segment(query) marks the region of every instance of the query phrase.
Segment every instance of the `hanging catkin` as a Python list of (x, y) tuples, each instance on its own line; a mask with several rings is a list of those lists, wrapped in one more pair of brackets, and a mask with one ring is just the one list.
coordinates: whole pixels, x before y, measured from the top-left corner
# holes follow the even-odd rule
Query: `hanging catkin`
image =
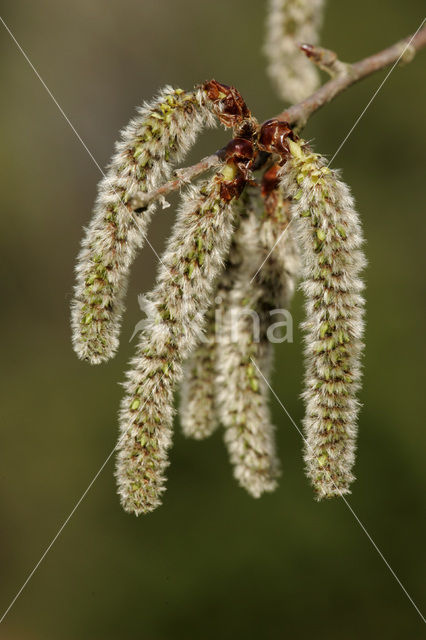
[(156, 207), (155, 203), (151, 204), (143, 211), (133, 212), (132, 197), (139, 193), (147, 192), (159, 186), (170, 174), (174, 163), (182, 159), (203, 126), (211, 126), (215, 121), (209, 100), (201, 89), (191, 92), (166, 87), (155, 100), (138, 109), (137, 115), (122, 132), (106, 175), (101, 181), (93, 216), (84, 236), (76, 268), (77, 279), (72, 307), (73, 346), (79, 358), (97, 364), (108, 359), (114, 355), (118, 346), (121, 320), (130, 267), (138, 249), (142, 247), (150, 220)]
[(168, 465), (167, 453), (172, 441), (173, 403), (173, 392), (182, 375), (182, 362), (197, 344), (211, 300), (215, 280), (228, 251), (233, 229), (233, 199), (239, 195), (238, 190), (230, 198), (229, 191), (239, 173), (236, 166), (231, 162), (226, 164), (208, 181), (195, 188), (191, 186), (184, 195), (176, 224), (162, 259), (156, 287), (147, 297), (148, 318), (146, 328), (141, 337), (125, 383), (126, 395), (122, 402), (116, 473), (119, 493), (124, 509), (137, 515), (152, 510), (161, 503), (161, 495), (165, 489), (165, 470)]
[(306, 469), (319, 499), (349, 492), (349, 487), (354, 478), (352, 470), (355, 456), (355, 445), (359, 404), (356, 394), (360, 386), (361, 372), (360, 358), (363, 347), (363, 284), (360, 275), (365, 263), (362, 247), (363, 241), (359, 217), (349, 190), (336, 173), (328, 168), (325, 159), (310, 151), (303, 141), (289, 141), (289, 157), (282, 170), (282, 184), (284, 191), (292, 197), (292, 211), (303, 258), (303, 290), (306, 296), (305, 345), (306, 366), (304, 399), (306, 404), (306, 415), (304, 420)]

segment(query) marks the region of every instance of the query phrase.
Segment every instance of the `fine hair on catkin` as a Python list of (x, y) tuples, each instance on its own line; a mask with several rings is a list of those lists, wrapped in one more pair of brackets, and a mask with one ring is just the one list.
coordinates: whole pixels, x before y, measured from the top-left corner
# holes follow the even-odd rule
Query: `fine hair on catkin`
[(162, 259), (156, 286), (146, 298), (148, 317), (145, 329), (141, 336), (124, 385), (126, 393), (121, 405), (120, 426), (116, 472), (119, 493), (124, 509), (137, 515), (150, 511), (161, 503), (161, 496), (165, 489), (165, 470), (168, 465), (168, 450), (172, 442), (173, 398), (175, 387), (182, 377), (182, 363), (196, 346), (205, 321), (205, 315), (210, 304), (215, 281), (229, 249), (233, 228), (233, 200), (224, 200), (221, 196), (221, 187), (226, 179), (228, 165), (223, 165), (212, 178), (196, 187), (189, 187), (183, 196), (176, 223)]
[(354, 478), (352, 469), (354, 464), (359, 403), (356, 394), (360, 387), (361, 373), (360, 359), (363, 347), (364, 315), (363, 282), (360, 276), (366, 262), (362, 249), (363, 239), (360, 221), (349, 189), (336, 172), (329, 169), (324, 158), (312, 152), (304, 142), (289, 140), (290, 155), (282, 170), (281, 183), (285, 192), (292, 198), (292, 210), (295, 228), (303, 258), (302, 285), (306, 300), (306, 319), (303, 325), (305, 333), (305, 388), (303, 396), (307, 408), (304, 421), (306, 470), (319, 499), (347, 493)]
[(268, 0), (268, 9), (266, 27), (266, 36), (264, 49), (268, 62), (267, 71), (279, 95), (284, 101), (292, 103), (301, 101), (314, 91), (319, 85), (319, 72), (312, 63), (299, 48), (299, 44), (317, 45), (319, 40), (319, 32), (322, 22), (322, 17), (325, 0)]
[(203, 127), (214, 125), (216, 120), (211, 111), (210, 102), (201, 89), (189, 92), (167, 86), (160, 93), (157, 98), (139, 108), (136, 116), (123, 131), (105, 176), (100, 182), (93, 217), (85, 233), (77, 262), (76, 271), (77, 276), (71, 317), (73, 346), (79, 358), (97, 364), (110, 358), (115, 354), (119, 341), (119, 334), (130, 267), (138, 250), (143, 246), (150, 220), (157, 206), (155, 202), (140, 211), (133, 211), (132, 199), (135, 195), (148, 192), (157, 187), (170, 176), (174, 164), (183, 158)]

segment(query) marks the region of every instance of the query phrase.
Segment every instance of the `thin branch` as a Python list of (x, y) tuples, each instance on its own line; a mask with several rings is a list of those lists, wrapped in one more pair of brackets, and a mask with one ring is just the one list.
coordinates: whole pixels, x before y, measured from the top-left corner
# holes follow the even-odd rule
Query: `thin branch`
[[(407, 49), (401, 62), (410, 62), (415, 53), (426, 46), (426, 27), (422, 27), (414, 36), (410, 36), (386, 49), (369, 57), (355, 63), (347, 65), (347, 72), (339, 75), (329, 81), (313, 94), (300, 103), (292, 106), (278, 115), (277, 119), (303, 127), (311, 115), (349, 87), (364, 78), (396, 62), (404, 51)], [(410, 44), (407, 50), (408, 42)]]
[[(332, 68), (336, 75), (313, 94), (301, 102), (286, 109), (277, 116), (278, 120), (285, 121), (302, 129), (311, 115), (349, 87), (366, 77), (395, 63), (401, 58), (401, 63), (411, 62), (416, 52), (426, 47), (426, 26), (414, 34), (382, 51), (355, 63), (351, 64), (340, 62), (333, 52), (324, 49), (301, 46), (302, 51), (318, 65), (317, 57), (326, 56), (322, 60), (325, 66)], [(149, 203), (158, 198), (163, 197), (180, 188), (213, 167), (218, 165), (223, 158), (224, 150), (223, 148), (192, 166), (177, 170), (173, 179), (167, 182), (159, 188), (146, 194), (139, 194), (133, 198), (132, 204), (135, 211), (146, 208)]]
[(332, 77), (334, 77), (347, 74), (351, 65), (343, 62), (339, 60), (337, 54), (333, 51), (321, 47), (308, 44), (301, 44), (299, 47), (302, 52), (307, 56), (309, 60), (315, 64), (321, 69), (326, 72)]
[(219, 164), (224, 157), (224, 153), (225, 149), (222, 149), (209, 156), (204, 158), (196, 164), (187, 168), (177, 169), (174, 173), (174, 177), (157, 189), (145, 194), (141, 193), (136, 195), (131, 199), (131, 203), (135, 211), (139, 212), (147, 207), (149, 203), (156, 199), (163, 197), (185, 185), (198, 176)]

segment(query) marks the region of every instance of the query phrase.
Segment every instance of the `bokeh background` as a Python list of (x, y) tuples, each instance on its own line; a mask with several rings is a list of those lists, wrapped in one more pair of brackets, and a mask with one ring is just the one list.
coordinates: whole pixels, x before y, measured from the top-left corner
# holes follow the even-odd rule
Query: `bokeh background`
[[(317, 504), (303, 473), (300, 436), (277, 403), (272, 402), (284, 474), (277, 492), (255, 502), (234, 483), (220, 433), (202, 444), (183, 440), (178, 422), (163, 508), (139, 520), (120, 511), (110, 460), (2, 624), (0, 636), (7, 640), (139, 639), (148, 640), (271, 638), (425, 638), (423, 622), (342, 500)], [(134, 265), (119, 355), (98, 369), (78, 362), (70, 346), (69, 309), (74, 264), (83, 226), (88, 221), (99, 177), (98, 170), (2, 25), (0, 29), (1, 140), (0, 151), (1, 209), (1, 312), (0, 583), (0, 609), (5, 609), (114, 446), (117, 432), (116, 414), (121, 394), (119, 382), (134, 347), (128, 340), (140, 316), (136, 295), (153, 285), (157, 260), (148, 246)], [(368, 241), (368, 325), (356, 476), (350, 504), (420, 608), (425, 608), (425, 526), (424, 255), (425, 50), (412, 64), (395, 71), (335, 161), (355, 193)], [(4, 0), (2, 16), (101, 166), (106, 165), (119, 129), (127, 122), (135, 107), (168, 82), (186, 87), (209, 77), (236, 84), (259, 119), (270, 117), (282, 108), (265, 75), (262, 48), (265, 2), (172, 0), (35, 0), (27, 2)], [(348, 60), (357, 60), (417, 30), (424, 13), (423, 0), (359, 0), (355, 3), (330, 1), (322, 42)], [(384, 76), (383, 72), (350, 89), (312, 119), (305, 133), (322, 153), (332, 155)], [(278, 346), (273, 388), (299, 425), (304, 412), (300, 398), (302, 370), (300, 330), (295, 331), (295, 343)], [(172, 207), (154, 217), (151, 240), (157, 251), (162, 249), (174, 215)], [(190, 156), (193, 161), (224, 144), (225, 132), (208, 132)], [(293, 308), (295, 324), (302, 319), (302, 298), (298, 293)]]

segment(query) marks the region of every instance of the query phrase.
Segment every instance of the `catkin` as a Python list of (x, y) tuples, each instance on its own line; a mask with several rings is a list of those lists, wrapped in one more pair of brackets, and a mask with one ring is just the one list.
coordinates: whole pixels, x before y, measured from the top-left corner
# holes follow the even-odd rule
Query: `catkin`
[(125, 383), (126, 395), (122, 402), (116, 473), (119, 493), (124, 510), (138, 514), (151, 511), (161, 503), (161, 495), (165, 489), (165, 470), (168, 465), (167, 453), (172, 441), (173, 395), (175, 386), (182, 379), (182, 363), (198, 342), (204, 323), (206, 312), (210, 304), (215, 280), (228, 252), (233, 228), (233, 198), (222, 198), (224, 186), (231, 184), (237, 172), (235, 165), (227, 164), (208, 181), (195, 188), (189, 188), (183, 197), (176, 224), (162, 260), (155, 288), (147, 297), (148, 319)]
[(181, 424), (184, 435), (199, 440), (209, 437), (218, 427), (218, 420), (214, 388), (216, 353), (216, 305), (212, 303), (206, 317), (206, 329), (202, 341), (190, 356), (184, 367), (184, 372), (181, 390), (180, 415)]
[(319, 76), (316, 68), (299, 49), (299, 44), (306, 43), (314, 45), (318, 43), (318, 36), (321, 25), (324, 0), (269, 0), (269, 5), (266, 29), (265, 53), (268, 59), (268, 73), (282, 99), (289, 102), (294, 103), (301, 101), (316, 89), (319, 83)]
[[(184, 376), (181, 393), (181, 402), (180, 409), (182, 430), (185, 436), (200, 440), (210, 436), (219, 427), (219, 420), (215, 385), (217, 362), (217, 351), (223, 336), (223, 320), (228, 310), (227, 305), (229, 292), (232, 287), (235, 269), (235, 261), (240, 262), (240, 254), (236, 247), (241, 230), (240, 217), (238, 217), (225, 267), (220, 275), (215, 289), (214, 300), (208, 312), (204, 339), (193, 352), (184, 367)], [(238, 207), (240, 216), (243, 210), (242, 206)]]
[[(261, 282), (264, 290), (264, 300), (272, 308), (277, 307), (287, 309), (292, 299), (300, 270), (300, 255), (291, 224), (291, 214), (290, 203), (277, 178), (277, 184), (264, 195), (264, 209), (259, 228), (259, 239), (261, 251), (261, 264), (255, 279)], [(275, 176), (278, 169), (276, 165), (273, 169)]]
[(170, 175), (173, 164), (181, 160), (203, 126), (210, 126), (216, 121), (211, 112), (211, 104), (202, 90), (191, 92), (165, 87), (155, 100), (138, 109), (137, 115), (122, 132), (106, 175), (101, 181), (92, 219), (86, 231), (77, 263), (76, 272), (77, 276), (72, 311), (72, 331), (73, 347), (79, 357), (95, 365), (112, 357), (117, 350), (121, 319), (124, 309), (123, 302), (127, 286), (129, 271), (137, 250), (143, 245), (148, 225), (157, 204), (151, 204), (143, 211), (133, 211), (131, 199), (136, 193), (148, 192), (156, 188)]
[(360, 223), (350, 191), (334, 171), (330, 170), (321, 156), (311, 152), (304, 143), (289, 141), (289, 158), (282, 170), (282, 184), (284, 191), (293, 198), (292, 211), (297, 234), (304, 258), (302, 287), (306, 297), (305, 346), (306, 369), (304, 398), (306, 405), (306, 415), (304, 420), (306, 469), (319, 499), (347, 493), (354, 478), (352, 471), (354, 461), (359, 403), (355, 395), (360, 386), (363, 325), (363, 284), (359, 275), (366, 263), (362, 250), (363, 239)]
[[(256, 498), (265, 492), (274, 491), (279, 473), (279, 465), (275, 451), (274, 428), (271, 421), (268, 403), (268, 384), (272, 363), (272, 346), (269, 342), (267, 332), (270, 319), (269, 311), (279, 304), (287, 303), (293, 288), (289, 275), (293, 268), (291, 257), (283, 263), (275, 260), (265, 261), (286, 223), (267, 214), (259, 221), (259, 204), (252, 195), (245, 213), (241, 217), (240, 226), (234, 237), (228, 270), (229, 287), (223, 294), (223, 332), (217, 347), (217, 371), (216, 384), (217, 402), (220, 418), (225, 428), (225, 440), (234, 469), (234, 475), (240, 485)], [(290, 241), (286, 249), (293, 245)]]

